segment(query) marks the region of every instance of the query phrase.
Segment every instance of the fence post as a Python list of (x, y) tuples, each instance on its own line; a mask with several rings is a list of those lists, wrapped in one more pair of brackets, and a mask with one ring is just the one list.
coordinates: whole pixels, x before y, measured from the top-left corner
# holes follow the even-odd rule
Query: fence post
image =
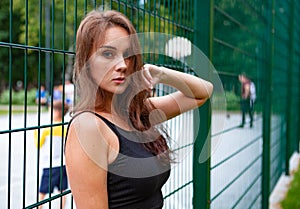
[[(209, 100), (200, 108), (194, 112), (194, 127), (195, 139), (193, 161), (193, 208), (196, 209), (210, 209), (210, 160), (211, 138), (210, 134), (211, 110)], [(212, 56), (212, 43), (213, 35), (212, 37), (213, 23), (213, 12), (214, 0), (206, 0), (200, 1), (196, 0), (198, 1), (194, 1), (194, 40), (193, 44), (198, 48), (211, 60)], [(204, 162), (199, 162), (199, 158), (202, 148), (207, 144), (205, 151), (207, 155), (207, 160)], [(202, 75), (204, 79), (209, 79), (209, 69), (206, 73), (204, 71)], [(195, 126), (199, 123), (199, 117), (201, 120), (200, 128)]]
[[(299, 154), (300, 148), (300, 129), (298, 128), (296, 139), (296, 149), (298, 154)], [(298, 53), (298, 56), (295, 57), (295, 61), (296, 65), (295, 67), (297, 70), (296, 74), (300, 75), (300, 57)], [(295, 51), (300, 51), (300, 42), (299, 38), (295, 38), (295, 43), (294, 43), (296, 46)], [(298, 12), (295, 12), (294, 17), (296, 19), (295, 21), (296, 23), (300, 21), (300, 17)], [(299, 108), (297, 108), (298, 113), (298, 121), (297, 119), (296, 124), (299, 124), (300, 122), (300, 112)], [(299, 99), (300, 97), (300, 83), (298, 79), (298, 93), (297, 95)], [(299, 1), (295, 1), (295, 7), (298, 8), (300, 7), (300, 3)], [(296, 106), (296, 107), (299, 107), (300, 105), (300, 101), (298, 98), (298, 102)], [(296, 35), (295, 37), (297, 37)]]
[(285, 175), (289, 175), (289, 168), (290, 170), (289, 160), (292, 154), (294, 147), (292, 146), (295, 144), (291, 142), (297, 138), (294, 139), (292, 138), (296, 136), (291, 136), (292, 127), (292, 123), (291, 122), (292, 118), (291, 113), (294, 112), (290, 109), (293, 108), (293, 101), (292, 103), (293, 97), (293, 75), (294, 77), (293, 70), (294, 68), (293, 63), (293, 57), (294, 49), (293, 51), (294, 39), (294, 4), (294, 0), (292, 0), (290, 4), (290, 10), (288, 30), (289, 35), (288, 50), (289, 48), (288, 54), (289, 52), (288, 64), (287, 68), (288, 66), (287, 84), (288, 82), (287, 90), (286, 95), (287, 93), (287, 98), (286, 119), (286, 149), (285, 154), (286, 152), (285, 159)]
[(266, 58), (266, 63), (264, 73), (264, 79), (265, 87), (263, 88), (264, 94), (263, 92), (264, 97), (263, 104), (264, 102), (263, 109), (263, 143), (262, 164), (262, 183), (261, 187), (262, 193), (262, 209), (269, 209), (270, 180), (270, 156), (271, 126), (272, 92), (272, 86), (273, 84), (272, 79), (272, 75), (274, 55), (274, 51), (275, 19), (275, 0), (268, 0), (266, 6), (266, 17), (267, 21), (266, 32), (265, 54)]

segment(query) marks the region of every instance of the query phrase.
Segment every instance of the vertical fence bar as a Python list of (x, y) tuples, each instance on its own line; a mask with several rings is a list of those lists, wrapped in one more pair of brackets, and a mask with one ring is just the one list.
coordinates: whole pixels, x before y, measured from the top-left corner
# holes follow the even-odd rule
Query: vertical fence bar
[[(49, 1), (45, 1), (45, 46), (48, 50), (50, 47), (50, 1), (48, 0)], [(45, 77), (46, 75), (45, 86), (47, 91), (50, 92), (50, 55), (48, 51), (46, 51), (45, 56)]]
[[(41, 123), (41, 104), (40, 100), (41, 96), (41, 92), (40, 88), (41, 84), (41, 50), (38, 50), (38, 71), (37, 75), (38, 89), (37, 87), (38, 93), (38, 108), (37, 115), (38, 119), (37, 123), (38, 127), (40, 127)], [(39, 201), (39, 186), (40, 166), (40, 132), (41, 130), (42, 129), (38, 128), (37, 137), (38, 137), (37, 148), (37, 165), (36, 186), (37, 184), (36, 191), (36, 199), (38, 203)], [(38, 46), (39, 48), (42, 47), (42, 15), (43, 15), (42, 11), (43, 11), (42, 7), (43, 5), (41, 1), (39, 3), (39, 31)]]
[[(7, 199), (7, 208), (10, 209), (11, 207), (11, 170), (12, 164), (11, 166), (12, 160), (12, 139), (11, 132), (9, 132), (9, 136), (8, 151), (8, 179)], [(9, 130), (13, 129), (12, 128), (12, 48), (10, 45), (9, 50), (9, 82), (9, 114)], [(12, 43), (13, 22), (13, 0), (10, 0), (10, 4), (9, 25), (9, 42)]]
[[(51, 107), (50, 112), (50, 143), (49, 148), (50, 153), (49, 158), (50, 158), (49, 171), (49, 189), (51, 189), (52, 182), (53, 168), (53, 161), (52, 163), (53, 157), (53, 131), (53, 96), (52, 91), (53, 93), (54, 73), (54, 56), (55, 54), (53, 50), (51, 53), (49, 67), (50, 73), (49, 71), (50, 79), (50, 89), (49, 89), (51, 96), (51, 104), (48, 105)], [(55, 11), (56, 9), (55, 0), (52, 0), (51, 17), (51, 49), (54, 49), (55, 47)], [(53, 208), (52, 207), (52, 203), (53, 202), (49, 201), (49, 209)], [(49, 198), (53, 197), (52, 196), (51, 192), (49, 190)], [(49, 42), (50, 44), (50, 40), (49, 38)], [(49, 27), (50, 29), (50, 24)]]
[[(297, 67), (296, 67), (298, 75), (300, 75), (300, 55), (299, 57), (300, 51), (300, 37), (298, 36), (295, 37), (296, 45), (297, 46), (295, 50), (298, 54), (296, 57)], [(296, 20), (296, 25), (298, 26), (296, 31), (294, 31), (298, 34), (300, 33), (300, 29), (299, 25), (300, 21), (300, 16), (298, 12), (295, 12), (294, 17)], [(298, 154), (300, 151), (300, 130), (298, 127), (297, 146)], [(298, 79), (298, 100), (296, 101), (300, 101), (300, 82)], [(299, 11), (300, 7), (300, 2), (298, 1), (296, 1), (296, 11)], [(297, 124), (299, 124), (300, 122), (300, 111), (298, 108), (298, 117), (299, 119)], [(298, 106), (299, 108), (299, 104), (298, 102)]]
[[(298, 56), (295, 57), (295, 62), (298, 76), (299, 74), (300, 76), (300, 59), (299, 55), (300, 51), (300, 37), (295, 36), (295, 43), (297, 47), (295, 48), (295, 52), (298, 53)], [(298, 12), (295, 12), (294, 16), (296, 25), (296, 31), (295, 31), (298, 35), (300, 32), (299, 27), (300, 17)], [(297, 138), (297, 151), (299, 154), (300, 138), (300, 130), (298, 127)], [(297, 107), (299, 107), (300, 105), (300, 81), (298, 81), (298, 93), (297, 95), (298, 99), (298, 103)], [(300, 5), (299, 1), (296, 1), (295, 10), (298, 11), (299, 11), (300, 7)], [(298, 119), (297, 124), (299, 124), (300, 122), (300, 111), (298, 108)]]
[(293, 104), (292, 100), (294, 95), (291, 93), (293, 90), (293, 71), (293, 57), (294, 49), (293, 51), (294, 39), (294, 4), (294, 0), (291, 0), (290, 4), (289, 13), (289, 20), (288, 31), (289, 35), (288, 48), (289, 57), (288, 55), (288, 67), (287, 71), (288, 73), (287, 78), (287, 82), (288, 84), (286, 94), (287, 94), (286, 121), (286, 149), (285, 154), (286, 152), (285, 161), (285, 174), (289, 176), (289, 168), (290, 170), (289, 160), (293, 150), (291, 140), (293, 140), (293, 136), (291, 134), (291, 129), (293, 125), (291, 122), (292, 118), (291, 114), (292, 112)]
[[(64, 50), (63, 56), (62, 75), (63, 90), (62, 101), (62, 108), (61, 112), (62, 116), (64, 115), (65, 103), (65, 79), (66, 70), (65, 69), (66, 63), (66, 35), (67, 31), (66, 28), (66, 24), (67, 18), (66, 20), (67, 8), (67, 1), (65, 0), (63, 2), (63, 46), (63, 52)], [(62, 125), (61, 142), (61, 150), (60, 154), (61, 158), (60, 165), (61, 163), (60, 172), (60, 188), (64, 188), (62, 187), (63, 181), (63, 170), (64, 162), (63, 164), (64, 156), (64, 149), (63, 151), (64, 143), (64, 125)], [(63, 198), (61, 195), (60, 199), (60, 208), (62, 208), (63, 204)], [(64, 124), (64, 117), (62, 117), (62, 119), (61, 123)], [(60, 194), (62, 194), (63, 191), (61, 189)], [(96, 0), (94, 3), (96, 8)], [(55, 85), (54, 83), (53, 81), (53, 85)], [(67, 55), (67, 56), (71, 56), (69, 55)], [(54, 89), (53, 92), (54, 94)], [(66, 200), (65, 203), (66, 205)]]
[[(298, 24), (299, 24), (297, 17), (298, 17), (296, 13), (297, 13), (298, 4), (296, 3), (300, 3), (298, 1), (294, 1), (294, 16), (293, 14), (294, 23), (293, 28), (294, 26), (294, 33), (293, 43), (295, 44), (293, 53), (294, 52), (295, 53), (293, 61), (294, 68), (295, 72), (294, 70), (295, 75), (300, 75), (299, 70), (300, 70), (299, 65), (299, 60), (297, 56), (298, 53), (299, 55), (299, 36), (294, 34), (300, 34), (299, 33), (299, 28)], [(299, 123), (300, 123), (299, 110), (299, 103), (300, 99), (299, 94), (299, 81), (300, 80), (296, 79), (295, 88), (298, 90), (295, 92), (294, 101), (294, 108), (296, 109), (294, 114), (297, 115), (295, 120), (294, 122), (294, 126), (296, 129), (294, 139), (295, 137), (295, 149), (298, 154), (299, 154), (299, 142), (300, 138), (298, 134), (298, 129), (300, 128), (297, 128)], [(295, 126), (296, 123), (296, 128)]]
[[(194, 130), (199, 130), (198, 132), (194, 131), (195, 135), (195, 139), (193, 159), (193, 208), (196, 209), (209, 209), (210, 207), (210, 150), (211, 138), (210, 134), (211, 110), (208, 100), (202, 107), (195, 111), (194, 115)], [(213, 10), (214, 0), (205, 0), (201, 1), (195, 0), (194, 3), (194, 45), (201, 50), (210, 60), (212, 57), (212, 43)], [(199, 163), (199, 157), (202, 149), (205, 144), (207, 140), (208, 146), (206, 151), (208, 156), (206, 161), (202, 163)], [(204, 79), (209, 79), (209, 70), (206, 72), (204, 72)], [(201, 117), (201, 124), (197, 121)], [(200, 124), (200, 127), (195, 127), (196, 124)]]
[[(24, 98), (25, 96), (24, 101), (24, 128), (28, 127), (27, 126), (27, 63), (28, 49), (24, 49)], [(27, 153), (26, 154), (27, 145), (26, 147), (27, 141), (26, 131), (24, 131), (24, 150), (23, 169), (23, 208), (25, 208), (26, 192), (26, 167), (27, 169), (26, 162), (27, 157), (26, 159)], [(25, 4), (25, 45), (28, 45), (28, 1), (26, 1)]]
[(265, 49), (266, 63), (264, 73), (264, 80), (265, 86), (263, 89), (264, 93), (262, 94), (265, 95), (263, 101), (263, 143), (262, 166), (262, 189), (261, 187), (262, 195), (262, 209), (269, 209), (270, 180), (270, 142), (271, 134), (270, 136), (271, 130), (271, 112), (272, 104), (271, 106), (272, 94), (272, 75), (274, 55), (274, 39), (275, 31), (274, 27), (275, 19), (275, 0), (268, 0), (266, 7), (266, 17), (267, 21), (266, 32), (266, 38)]

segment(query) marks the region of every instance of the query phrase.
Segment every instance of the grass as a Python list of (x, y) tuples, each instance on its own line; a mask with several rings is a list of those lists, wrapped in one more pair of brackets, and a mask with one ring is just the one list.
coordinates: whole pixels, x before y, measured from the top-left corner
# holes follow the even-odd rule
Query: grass
[[(0, 110), (0, 115), (8, 115), (9, 112), (5, 110)], [(13, 109), (12, 114), (22, 113), (25, 111), (21, 110), (14, 110)], [(34, 112), (32, 111), (27, 111), (30, 112)]]
[[(16, 114), (23, 113), (25, 112), (22, 110), (12, 110), (12, 114)], [(0, 110), (0, 115), (8, 115), (9, 113), (9, 111), (5, 110)], [(36, 111), (30, 110), (26, 111), (29, 113), (33, 113)]]
[(300, 169), (298, 168), (291, 183), (290, 187), (285, 198), (281, 203), (282, 209), (300, 209)]
[[(12, 114), (17, 114), (24, 113), (24, 107), (21, 105), (14, 106), (13, 104), (12, 109)], [(8, 107), (9, 106), (4, 105), (0, 105), (0, 115), (7, 115), (9, 114)], [(39, 107), (31, 105), (33, 106), (27, 106), (27, 113), (34, 113), (38, 111), (38, 108)], [(42, 107), (41, 108), (41, 112), (43, 112), (47, 111), (46, 108)]]

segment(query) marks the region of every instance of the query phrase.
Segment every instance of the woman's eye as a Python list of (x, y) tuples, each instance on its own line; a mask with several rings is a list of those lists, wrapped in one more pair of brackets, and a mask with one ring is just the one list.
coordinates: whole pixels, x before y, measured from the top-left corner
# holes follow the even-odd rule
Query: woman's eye
[(102, 55), (107, 58), (113, 58), (114, 57), (114, 53), (110, 51), (106, 51), (102, 52)]

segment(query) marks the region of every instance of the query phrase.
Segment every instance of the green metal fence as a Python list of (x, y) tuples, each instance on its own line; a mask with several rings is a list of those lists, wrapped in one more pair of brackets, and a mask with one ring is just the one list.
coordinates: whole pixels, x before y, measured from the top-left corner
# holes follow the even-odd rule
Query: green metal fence
[[(66, 208), (75, 208), (70, 190), (51, 194), (43, 201), (38, 200), (38, 190), (41, 178), (40, 149), (36, 149), (33, 140), (34, 131), (41, 133), (43, 129), (66, 125), (69, 117), (59, 124), (52, 124), (53, 111), (41, 105), (41, 99), (35, 105), (35, 92), (44, 84), (49, 93), (49, 102), (53, 101), (53, 88), (61, 83), (62, 91), (66, 92), (66, 82), (71, 76), (75, 52), (76, 30), (84, 14), (93, 9), (114, 9), (122, 12), (130, 18), (139, 32), (156, 32), (187, 38), (211, 60), (223, 84), (223, 89), (216, 88), (213, 98), (197, 111), (186, 113), (167, 123), (172, 136), (180, 146), (175, 149), (186, 154), (172, 170), (171, 177), (163, 189), (166, 209), (198, 208), (268, 208), (270, 194), (281, 175), (289, 173), (289, 160), (294, 152), (299, 152), (300, 84), (299, 80), (300, 68), (300, 39), (299, 18), (300, 2), (295, 0), (202, 0), (176, 0), (72, 1), (31, 1), (11, 0), (0, 2), (0, 68), (1, 72), (0, 83), (0, 147), (1, 151), (0, 178), (0, 203), (2, 208), (35, 208), (40, 205), (50, 208), (61, 207), (63, 195), (67, 198)], [(241, 117), (239, 110), (240, 86), (238, 75), (243, 72), (256, 84), (257, 95), (253, 128), (248, 127), (248, 122), (244, 128), (239, 128)], [(174, 69), (192, 73), (192, 68), (180, 60), (158, 54), (144, 54), (144, 62), (166, 65)], [(218, 103), (224, 103), (220, 97), (224, 90), (228, 110), (218, 109)], [(204, 162), (199, 160), (203, 147), (207, 149), (205, 153), (208, 157)], [(200, 75), (209, 80), (213, 77), (212, 72), (206, 71)], [(173, 91), (167, 87), (159, 86), (156, 93)], [(146, 41), (142, 47), (150, 47)]]
[[(252, 129), (241, 130), (230, 127), (224, 130), (224, 136), (228, 135), (233, 139), (237, 139), (236, 143), (242, 143), (239, 147), (235, 149), (225, 158), (218, 160), (212, 154), (212, 160), (217, 162), (211, 168), (211, 175), (217, 178), (226, 174), (225, 180), (221, 180), (221, 184), (217, 191), (213, 190), (210, 204), (211, 208), (232, 208), (269, 208), (269, 196), (274, 187), (284, 170), (288, 175), (289, 167), (289, 160), (292, 154), (299, 151), (299, 134), (298, 130), (299, 122), (299, 83), (298, 79), (299, 71), (299, 26), (295, 24), (300, 20), (295, 12), (299, 7), (299, 2), (295, 1), (226, 1), (214, 0), (214, 39), (212, 60), (221, 77), (226, 93), (235, 92), (239, 93), (240, 89), (237, 77), (242, 72), (246, 73), (256, 85), (258, 96), (255, 106), (255, 123)], [(214, 178), (210, 181), (213, 186)], [(229, 109), (233, 104), (228, 104)], [(232, 172), (227, 172), (231, 167)], [(229, 200), (232, 196), (236, 197)], [(237, 167), (240, 169), (232, 169)]]

